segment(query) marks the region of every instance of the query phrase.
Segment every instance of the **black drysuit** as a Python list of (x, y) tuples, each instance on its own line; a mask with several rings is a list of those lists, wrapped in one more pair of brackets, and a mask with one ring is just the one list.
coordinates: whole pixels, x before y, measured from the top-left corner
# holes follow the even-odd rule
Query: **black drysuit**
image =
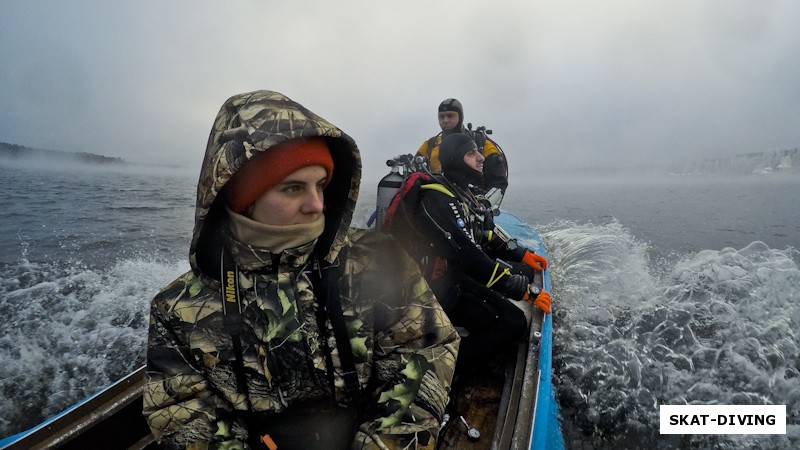
[(443, 183), (424, 184), (419, 189), (404, 198), (398, 211), (408, 222), (395, 218), (393, 233), (402, 235), (400, 240), (420, 263), (424, 275), (454, 325), (465, 329), (469, 333), (462, 337), (458, 368), (484, 363), (492, 355), (501, 355), (523, 336), (528, 328), (523, 311), (502, 295), (502, 279), (491, 288), (487, 286), (499, 270), (496, 259), (519, 262), (525, 254), (525, 248), (516, 246), (516, 242), (504, 243), (499, 237), (489, 238), (495, 227), (492, 217), (472, 195), (439, 178)]

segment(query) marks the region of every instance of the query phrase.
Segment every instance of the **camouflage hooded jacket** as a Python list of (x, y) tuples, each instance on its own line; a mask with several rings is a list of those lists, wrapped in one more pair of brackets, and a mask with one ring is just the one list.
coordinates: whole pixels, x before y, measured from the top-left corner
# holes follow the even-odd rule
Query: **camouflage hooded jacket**
[[(332, 124), (282, 95), (271, 91), (257, 91), (231, 97), (220, 109), (211, 131), (198, 185), (195, 224), (190, 251), (191, 270), (166, 287), (152, 300), (143, 413), (159, 442), (167, 448), (196, 449), (247, 448), (248, 423), (242, 418), (250, 412), (270, 414), (307, 400), (345, 397), (345, 385), (331, 321), (317, 322), (319, 303), (314, 293), (312, 271), (325, 264), (337, 266), (341, 275), (333, 284), (338, 288), (359, 382), (371, 405), (355, 437), (353, 448), (434, 448), (440, 421), (446, 402), (460, 339), (411, 259), (386, 234), (349, 228), (359, 188), (362, 162), (355, 142)], [(335, 163), (332, 179), (325, 191), (325, 230), (316, 241), (277, 255), (240, 243), (227, 234), (227, 215), (220, 192), (233, 174), (255, 155), (288, 139), (325, 136)], [(220, 258), (224, 245), (238, 266), (243, 322), (240, 329), (242, 370), (238, 371), (232, 336), (225, 330)]]

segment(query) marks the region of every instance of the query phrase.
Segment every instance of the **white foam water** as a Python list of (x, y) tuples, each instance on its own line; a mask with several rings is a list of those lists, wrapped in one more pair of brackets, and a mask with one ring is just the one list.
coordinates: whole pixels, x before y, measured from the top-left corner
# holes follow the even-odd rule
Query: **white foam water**
[[(800, 332), (800, 254), (792, 248), (800, 235), (798, 210), (779, 200), (794, 198), (798, 181), (671, 181), (591, 184), (566, 180), (560, 183), (512, 184), (503, 206), (540, 231), (550, 259), (554, 307), (554, 383), (569, 449), (653, 448), (783, 449), (800, 448)], [(149, 300), (164, 286), (189, 268), (186, 258), (191, 233), (196, 176), (177, 173), (52, 171), (22, 166), (8, 170), (0, 164), (0, 184), (9, 194), (0, 199), (5, 218), (0, 223), (0, 400), (0, 437), (22, 431), (108, 385), (143, 363), (146, 347)], [(786, 436), (661, 436), (658, 432), (658, 405), (683, 404), (787, 404)], [(374, 186), (365, 186), (353, 222), (363, 227), (374, 208)]]
[(7, 435), (31, 427), (113, 382), (144, 363), (148, 323), (149, 301), (161, 288), (188, 268), (188, 263), (134, 259), (120, 261), (105, 270), (94, 269), (78, 264), (21, 262), (0, 268), (0, 315), (7, 319), (0, 323), (0, 429)]
[[(673, 262), (649, 260), (647, 244), (636, 239), (618, 222), (600, 225), (559, 222), (543, 227), (541, 233), (551, 259), (555, 312), (554, 363), (555, 381), (565, 434), (573, 449), (638, 448), (742, 448), (787, 449), (800, 447), (800, 377), (798, 349), (800, 345), (800, 272), (795, 249), (775, 250), (757, 241), (741, 249), (704, 250)], [(659, 435), (659, 405), (663, 404), (786, 404), (788, 414), (786, 435)]]

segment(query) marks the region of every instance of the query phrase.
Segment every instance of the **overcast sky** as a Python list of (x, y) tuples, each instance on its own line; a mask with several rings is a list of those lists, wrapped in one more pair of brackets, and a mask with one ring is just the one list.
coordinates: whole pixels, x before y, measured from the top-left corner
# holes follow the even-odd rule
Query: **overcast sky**
[(361, 148), (367, 177), (377, 179), (386, 172), (385, 159), (401, 153), (413, 153), (423, 141), (439, 131), (435, 111), (440, 101), (453, 96), (464, 103), (466, 122), (490, 127), (512, 163), (512, 174), (579, 166), (623, 166), (661, 163), (667, 160), (797, 148), (800, 140), (800, 0), (733, 0), (437, 1), (161, 1), (17, 1), (0, 0), (0, 141), (40, 148), (89, 152), (141, 161), (199, 167), (213, 118), (221, 105), (232, 94), (258, 89), (279, 90), (353, 135)]

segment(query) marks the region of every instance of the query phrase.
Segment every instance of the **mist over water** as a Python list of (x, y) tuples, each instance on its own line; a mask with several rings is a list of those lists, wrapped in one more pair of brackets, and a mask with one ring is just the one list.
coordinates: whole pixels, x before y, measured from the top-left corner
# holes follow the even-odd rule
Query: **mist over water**
[[(795, 448), (800, 446), (800, 356), (800, 297), (799, 212), (790, 205), (800, 186), (800, 179), (758, 178), (749, 179), (569, 180), (512, 184), (503, 206), (534, 225), (541, 233), (550, 258), (554, 305), (554, 380), (569, 448)], [(0, 435), (8, 435), (29, 427), (103, 387), (144, 363), (149, 300), (165, 285), (188, 268), (187, 255), (193, 221), (196, 174), (190, 171), (161, 173), (34, 169), (0, 165), (0, 185), (10, 194), (0, 200), (5, 215), (0, 227), (0, 378)], [(658, 432), (658, 404), (787, 404), (787, 436), (661, 436)], [(364, 183), (353, 225), (364, 226), (374, 207), (375, 184)]]
[(783, 249), (800, 245), (800, 209), (795, 206), (795, 198), (800, 192), (800, 175), (791, 174), (723, 176), (670, 176), (651, 174), (618, 173), (610, 176), (595, 174), (533, 177), (521, 180), (509, 188), (504, 204), (525, 211), (531, 223), (542, 224), (560, 220), (571, 220), (577, 223), (607, 224), (616, 220), (647, 246), (652, 256), (674, 256), (709, 249), (719, 250), (726, 247), (741, 248), (756, 240), (762, 241), (772, 248)]

